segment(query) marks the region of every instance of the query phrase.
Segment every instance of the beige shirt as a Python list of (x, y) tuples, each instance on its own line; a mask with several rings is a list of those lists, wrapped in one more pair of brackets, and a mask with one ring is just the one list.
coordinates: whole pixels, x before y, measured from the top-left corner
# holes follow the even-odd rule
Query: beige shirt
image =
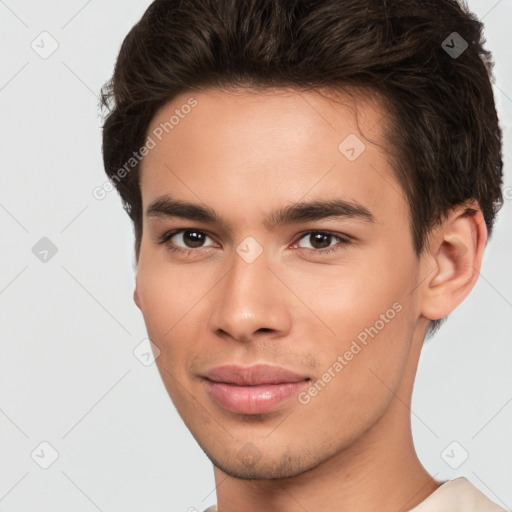
[(442, 485), (409, 512), (509, 512), (499, 506), (488, 498), (469, 481), (464, 477), (460, 477), (453, 480), (444, 482)]
[[(444, 482), (442, 485), (409, 512), (512, 512), (502, 508), (488, 498), (480, 491), (468, 480), (463, 476), (453, 480)], [(204, 510), (204, 512), (218, 512), (215, 505)]]

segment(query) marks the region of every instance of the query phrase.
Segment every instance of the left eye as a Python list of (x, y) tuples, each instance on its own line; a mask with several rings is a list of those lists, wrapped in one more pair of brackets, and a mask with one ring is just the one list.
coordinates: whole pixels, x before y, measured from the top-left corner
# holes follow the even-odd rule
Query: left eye
[[(331, 243), (334, 239), (338, 242), (343, 242), (342, 238), (336, 235), (330, 233), (320, 232), (311, 232), (303, 235), (299, 241), (297, 246), (309, 249), (323, 249), (331, 247)], [(309, 241), (310, 246), (308, 247), (300, 244), (300, 240), (305, 240)]]

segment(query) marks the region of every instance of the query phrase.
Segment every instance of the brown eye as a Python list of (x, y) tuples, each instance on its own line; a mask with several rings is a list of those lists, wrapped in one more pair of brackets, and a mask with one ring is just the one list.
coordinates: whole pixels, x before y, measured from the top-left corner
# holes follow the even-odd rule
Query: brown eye
[(190, 249), (195, 249), (213, 246), (216, 244), (205, 245), (206, 240), (209, 239), (213, 241), (209, 235), (201, 231), (193, 229), (181, 229), (165, 233), (160, 237), (158, 243), (167, 245), (171, 249), (175, 249), (179, 251), (186, 251)]
[(302, 234), (301, 238), (296, 242), (295, 246), (314, 256), (325, 256), (333, 254), (338, 251), (346, 249), (353, 242), (353, 238), (347, 235), (320, 231), (311, 231)]
[(194, 248), (201, 247), (204, 241), (207, 236), (203, 233), (196, 231), (187, 230), (183, 232), (183, 241), (187, 247)]
[(330, 246), (331, 240), (333, 237), (333, 235), (326, 234), (322, 233), (317, 233), (315, 234), (311, 234), (309, 240), (313, 247), (321, 249)]
[[(320, 249), (324, 249), (331, 246), (333, 238), (340, 240), (340, 237), (328, 233), (320, 232), (312, 232), (304, 235), (301, 239), (305, 239), (309, 242), (310, 246), (305, 248)], [(305, 246), (299, 244), (300, 248)]]

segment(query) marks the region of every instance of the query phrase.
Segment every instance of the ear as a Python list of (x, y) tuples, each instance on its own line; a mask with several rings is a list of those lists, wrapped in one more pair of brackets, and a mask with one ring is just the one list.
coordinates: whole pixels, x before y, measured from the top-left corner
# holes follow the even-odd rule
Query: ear
[(471, 201), (452, 209), (440, 226), (433, 229), (429, 238), (429, 243), (422, 256), (422, 263), (423, 275), (428, 275), (422, 286), (421, 309), (422, 315), (429, 320), (437, 320), (445, 317), (453, 311), (468, 295), (474, 286), (479, 276), (483, 254), (487, 241), (487, 229), (483, 215), (476, 201)]

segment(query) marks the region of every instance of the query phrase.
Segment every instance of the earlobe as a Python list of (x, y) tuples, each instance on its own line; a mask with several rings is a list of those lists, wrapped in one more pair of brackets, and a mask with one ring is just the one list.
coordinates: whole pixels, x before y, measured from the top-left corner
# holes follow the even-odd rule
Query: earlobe
[(430, 320), (436, 320), (446, 317), (467, 297), (477, 281), (482, 261), (483, 253), (487, 240), (487, 230), (482, 213), (478, 206), (472, 203), (472, 210), (468, 211), (468, 205), (456, 207), (439, 228), (434, 229), (428, 251), (428, 260), (431, 265), (434, 261), (434, 267), (425, 283), (422, 299), (422, 315)]

